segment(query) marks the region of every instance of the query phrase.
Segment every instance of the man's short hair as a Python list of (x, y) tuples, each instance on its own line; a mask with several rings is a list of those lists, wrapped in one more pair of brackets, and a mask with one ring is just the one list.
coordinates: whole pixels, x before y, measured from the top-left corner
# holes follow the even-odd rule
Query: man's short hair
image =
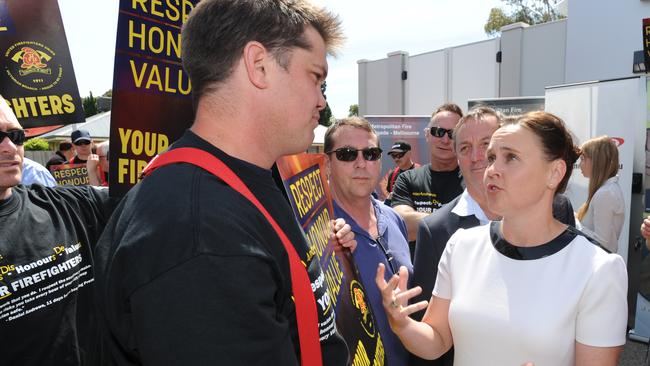
[(70, 151), (72, 148), (72, 143), (67, 141), (66, 141), (59, 143), (59, 151)]
[(378, 138), (376, 133), (374, 129), (370, 123), (366, 119), (361, 117), (354, 116), (352, 117), (344, 118), (336, 121), (328, 128), (325, 134), (324, 139), (324, 152), (330, 152), (334, 145), (333, 135), (340, 127), (345, 126), (349, 126), (361, 129), (366, 131), (374, 135), (378, 142)]
[(182, 29), (182, 64), (192, 83), (192, 93), (195, 106), (203, 95), (217, 89), (219, 84), (229, 77), (246, 44), (252, 41), (258, 41), (271, 52), (278, 63), (284, 68), (288, 67), (292, 49), (297, 47), (310, 50), (313, 46), (306, 39), (304, 33), (307, 26), (312, 26), (323, 39), (329, 54), (335, 54), (343, 39), (341, 24), (337, 16), (322, 8), (313, 5), (305, 0), (202, 0), (193, 10)]
[(453, 130), (453, 140), (455, 145), (458, 140), (457, 137), (461, 127), (469, 121), (472, 120), (480, 121), (487, 117), (491, 116), (496, 118), (497, 122), (497, 127), (501, 127), (503, 125), (503, 121), (504, 117), (501, 113), (487, 106), (483, 105), (479, 105), (474, 107), (463, 116), (456, 125)]
[(439, 113), (444, 112), (448, 112), (457, 114), (458, 116), (462, 118), (463, 114), (462, 110), (457, 104), (453, 103), (446, 103), (440, 106), (432, 113), (431, 118), (432, 119)]

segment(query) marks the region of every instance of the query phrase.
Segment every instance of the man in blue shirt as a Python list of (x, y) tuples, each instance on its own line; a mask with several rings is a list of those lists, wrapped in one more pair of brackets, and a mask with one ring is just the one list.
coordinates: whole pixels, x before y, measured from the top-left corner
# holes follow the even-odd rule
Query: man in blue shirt
[(25, 157), (23, 158), (22, 179), (21, 184), (26, 185), (39, 184), (48, 187), (53, 187), (57, 185), (56, 181), (50, 172), (43, 166), (37, 162)]
[(351, 226), (357, 241), (357, 246), (353, 254), (354, 259), (376, 320), (378, 329), (385, 349), (386, 364), (393, 366), (408, 365), (408, 354), (397, 337), (390, 329), (382, 304), (381, 296), (374, 282), (378, 264), (383, 263), (386, 267), (386, 279), (390, 278), (404, 265), (411, 274), (413, 269), (411, 262), (404, 221), (394, 210), (371, 196), (380, 177), (381, 159), (382, 152), (378, 144), (378, 137), (370, 124), (364, 118), (352, 117), (338, 121), (329, 128), (325, 134), (324, 145), (328, 160), (329, 181), (334, 202), (335, 217), (344, 218)]

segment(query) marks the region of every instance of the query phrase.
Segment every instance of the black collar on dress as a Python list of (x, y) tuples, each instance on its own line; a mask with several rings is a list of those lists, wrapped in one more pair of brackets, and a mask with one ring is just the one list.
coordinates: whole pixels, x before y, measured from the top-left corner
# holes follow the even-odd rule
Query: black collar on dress
[(507, 257), (516, 260), (534, 260), (543, 258), (549, 256), (558, 252), (564, 248), (579, 234), (576, 230), (569, 226), (559, 235), (549, 242), (533, 247), (521, 247), (510, 244), (502, 235), (500, 231), (500, 221), (494, 221), (490, 223), (490, 235), (491, 241), (496, 250)]

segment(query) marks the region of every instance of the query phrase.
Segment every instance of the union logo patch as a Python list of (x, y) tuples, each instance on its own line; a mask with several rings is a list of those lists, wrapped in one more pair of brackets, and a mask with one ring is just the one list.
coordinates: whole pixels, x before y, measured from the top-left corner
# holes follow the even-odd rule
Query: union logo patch
[(63, 68), (61, 64), (56, 62), (56, 53), (50, 48), (38, 42), (28, 41), (23, 41), (11, 45), (4, 53), (5, 58), (11, 60), (7, 64), (5, 71), (8, 77), (15, 83), (25, 89), (36, 91), (46, 90), (50, 89), (59, 83), (63, 75)]
[(350, 294), (352, 305), (359, 311), (358, 318), (364, 330), (371, 338), (375, 336), (376, 332), (374, 319), (364, 291), (360, 283), (356, 280), (352, 280), (350, 284)]

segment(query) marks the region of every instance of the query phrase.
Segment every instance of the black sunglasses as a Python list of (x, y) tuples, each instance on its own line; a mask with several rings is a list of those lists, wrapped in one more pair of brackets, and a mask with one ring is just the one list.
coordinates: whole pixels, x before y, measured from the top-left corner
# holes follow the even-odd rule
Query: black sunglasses
[(331, 151), (325, 153), (328, 154), (335, 153), (336, 158), (340, 161), (350, 162), (356, 160), (359, 151), (361, 152), (363, 157), (366, 161), (376, 161), (381, 158), (382, 150), (378, 147), (374, 147), (362, 149), (361, 150), (349, 147), (344, 147)]
[(24, 143), (26, 139), (25, 131), (23, 130), (9, 130), (11, 131), (3, 132), (5, 131), (0, 131), (0, 143), (5, 139), (3, 138), (8, 137), (10, 141), (14, 144), (19, 146), (24, 144)]
[(405, 154), (405, 152), (399, 153), (393, 152), (395, 153), (389, 153), (389, 154), (393, 159), (397, 159), (402, 158)]
[(441, 138), (442, 137), (446, 134), (448, 135), (449, 139), (453, 139), (453, 130), (439, 127), (430, 127), (430, 133), (432, 136)]
[(75, 142), (74, 145), (79, 146), (85, 145), (89, 145), (91, 142), (87, 140), (82, 140)]

